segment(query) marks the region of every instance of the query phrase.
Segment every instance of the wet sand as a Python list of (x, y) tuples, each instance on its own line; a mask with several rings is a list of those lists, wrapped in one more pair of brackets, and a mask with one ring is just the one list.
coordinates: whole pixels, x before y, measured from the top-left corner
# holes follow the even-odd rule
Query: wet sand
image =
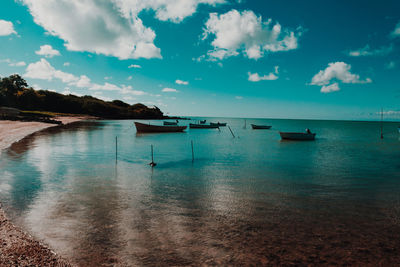
[[(25, 232), (11, 223), (2, 209), (0, 203), (0, 266), (73, 266), (58, 255), (45, 245), (41, 243)], [(0, 122), (0, 151), (7, 148), (13, 144), (34, 133), (51, 127), (58, 127), (52, 124), (37, 122), (31, 122), (9, 121), (4, 120)], [(87, 119), (87, 117), (59, 117), (55, 119), (62, 121), (63, 124), (67, 124)]]

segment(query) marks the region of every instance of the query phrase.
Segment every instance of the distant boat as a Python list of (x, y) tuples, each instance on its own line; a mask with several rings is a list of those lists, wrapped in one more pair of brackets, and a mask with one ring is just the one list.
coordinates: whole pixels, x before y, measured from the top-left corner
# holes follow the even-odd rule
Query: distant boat
[(208, 124), (210, 125), (204, 124), (194, 124), (190, 123), (189, 126), (189, 128), (202, 129), (212, 129), (219, 128), (219, 126), (218, 125), (214, 125)]
[(221, 122), (214, 123), (210, 122), (210, 126), (211, 125), (222, 127), (227, 125), (227, 123), (219, 123)]
[(312, 133), (308, 130), (305, 132), (279, 132), (282, 139), (283, 140), (315, 140), (316, 133)]
[(168, 132), (180, 132), (184, 131), (187, 127), (188, 126), (163, 126), (153, 125), (136, 122), (134, 122), (135, 125), (138, 133), (149, 133)]
[(171, 122), (165, 121), (164, 120), (163, 125), (178, 125), (178, 124), (177, 120), (176, 122)]
[(206, 122), (206, 120), (200, 120), (200, 124), (205, 124)]
[(273, 126), (261, 125), (257, 125), (251, 124), (253, 130), (254, 129), (269, 129)]

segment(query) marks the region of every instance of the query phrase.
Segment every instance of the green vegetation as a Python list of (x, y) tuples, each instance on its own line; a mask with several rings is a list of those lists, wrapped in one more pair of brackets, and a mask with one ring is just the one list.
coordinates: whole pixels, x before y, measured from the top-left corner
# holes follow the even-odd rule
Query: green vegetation
[(35, 90), (27, 84), (25, 80), (18, 74), (14, 74), (8, 77), (0, 78), (0, 106), (12, 107), (24, 110), (31, 110), (36, 112), (49, 113), (85, 114), (104, 118), (115, 119), (160, 119), (164, 117), (162, 112), (158, 107), (150, 108), (140, 103), (132, 105), (130, 105), (119, 100), (108, 102), (89, 96), (84, 96), (80, 97), (73, 95), (65, 95), (58, 93), (45, 90)]

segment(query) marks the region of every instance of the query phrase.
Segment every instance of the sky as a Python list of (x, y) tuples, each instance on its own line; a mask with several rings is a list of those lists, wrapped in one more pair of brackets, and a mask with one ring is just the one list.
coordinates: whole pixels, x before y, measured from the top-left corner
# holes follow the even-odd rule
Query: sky
[(283, 0), (277, 1), (261, 0), (2, 0), (0, 4), (0, 78), (17, 72), (35, 89), (51, 90), (66, 94), (91, 95), (107, 101), (119, 99), (131, 104), (138, 103), (157, 106), (167, 115), (192, 116), (211, 116), (253, 118), (271, 118), (369, 120), (379, 119), (381, 107), (387, 120), (400, 120), (400, 0), (369, 1), (361, 0)]

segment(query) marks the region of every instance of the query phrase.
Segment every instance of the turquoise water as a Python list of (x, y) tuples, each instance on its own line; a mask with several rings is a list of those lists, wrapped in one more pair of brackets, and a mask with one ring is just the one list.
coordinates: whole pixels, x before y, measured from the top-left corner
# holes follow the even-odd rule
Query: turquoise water
[[(376, 122), (362, 122), (248, 119), (244, 130), (244, 119), (207, 118), (208, 121), (227, 122), (235, 135), (234, 139), (228, 128), (214, 129), (188, 129), (186, 133), (137, 134), (132, 121), (110, 121), (86, 122), (40, 132), (16, 144), (1, 154), (0, 169), (0, 201), (15, 222), (51, 246), (62, 255), (83, 266), (102, 264), (152, 265), (245, 264), (285, 263), (281, 260), (288, 254), (293, 255), (314, 253), (332, 255), (327, 262), (334, 263), (335, 256), (340, 257), (350, 251), (359, 258), (354, 248), (364, 244), (371, 252), (371, 258), (392, 256), (398, 252), (389, 248), (397, 246), (400, 221), (400, 136), (397, 130), (398, 123), (384, 123), (384, 140), (380, 139), (380, 124)], [(317, 133), (317, 140), (309, 142), (281, 141), (278, 131), (303, 131), (306, 127)], [(250, 123), (272, 125), (271, 130), (251, 130)], [(151, 144), (154, 148), (155, 169), (149, 166)], [(345, 239), (347, 243), (333, 250), (334, 242)], [(118, 153), (116, 162), (115, 139), (118, 135)], [(192, 162), (191, 141), (194, 145), (194, 161)], [(281, 255), (280, 261), (274, 258), (270, 253)]]

